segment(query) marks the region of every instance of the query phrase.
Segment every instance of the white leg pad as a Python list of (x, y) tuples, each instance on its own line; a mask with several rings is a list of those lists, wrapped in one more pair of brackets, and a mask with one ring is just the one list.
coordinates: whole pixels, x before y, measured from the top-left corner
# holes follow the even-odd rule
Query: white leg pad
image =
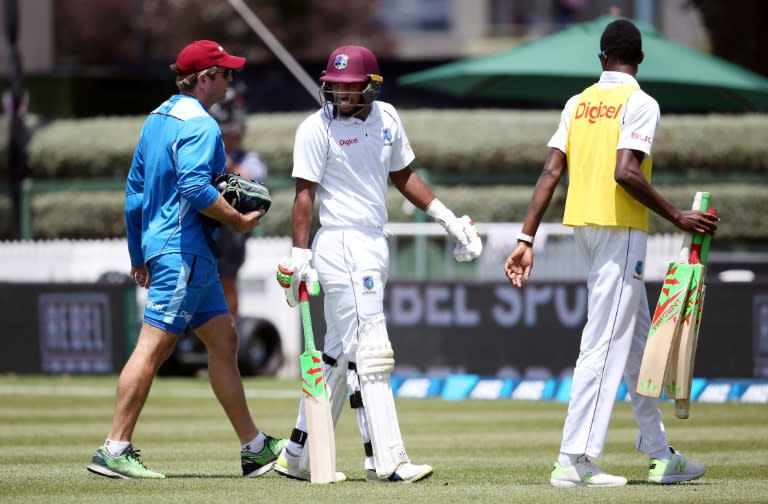
[(367, 321), (360, 331), (356, 366), (360, 382), (361, 394), (373, 450), (377, 474), (381, 477), (387, 477), (393, 473), (400, 464), (409, 461), (402, 439), (393, 396), (389, 381), (394, 365), (394, 354), (387, 333), (384, 314), (380, 314)]
[[(341, 413), (345, 402), (348, 396), (346, 380), (346, 375), (349, 361), (346, 356), (342, 355), (336, 360), (335, 366), (324, 363), (324, 371), (326, 379), (326, 385), (330, 392), (331, 406), (331, 411), (334, 427), (337, 425)], [(302, 471), (310, 471), (310, 466), (309, 449), (304, 449), (299, 460), (299, 469)], [(299, 415), (300, 419), (304, 419), (304, 404), (303, 397), (300, 406)], [(306, 421), (299, 427), (306, 432)]]

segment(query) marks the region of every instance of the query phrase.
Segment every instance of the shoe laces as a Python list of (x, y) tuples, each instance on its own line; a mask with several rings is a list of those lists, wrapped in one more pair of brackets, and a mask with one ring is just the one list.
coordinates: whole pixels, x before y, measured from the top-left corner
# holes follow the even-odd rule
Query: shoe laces
[(264, 447), (268, 449), (271, 453), (276, 454), (275, 450), (279, 445), (281, 440), (267, 435), (266, 438), (267, 438), (264, 443)]
[(142, 467), (142, 468), (147, 469), (147, 468), (140, 459), (140, 453), (139, 455), (140, 450), (136, 450), (130, 449), (130, 450), (124, 453), (123, 455), (127, 457), (129, 459), (133, 461)]

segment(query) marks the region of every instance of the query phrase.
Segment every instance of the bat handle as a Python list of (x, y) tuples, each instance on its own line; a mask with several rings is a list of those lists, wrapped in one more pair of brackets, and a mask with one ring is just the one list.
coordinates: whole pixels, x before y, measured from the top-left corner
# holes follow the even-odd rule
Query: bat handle
[(306, 282), (302, 280), (299, 285), (299, 302), (307, 302), (308, 300), (308, 291), (306, 286)]
[[(679, 255), (678, 261), (684, 263), (690, 263), (690, 258), (694, 241), (694, 233), (686, 233), (684, 236), (683, 243)], [(705, 210), (708, 206), (711, 195), (707, 192), (696, 192), (695, 195), (692, 206), (692, 210)], [(702, 204), (702, 199), (705, 202)]]
[[(703, 236), (702, 241), (700, 255), (700, 262), (705, 265), (707, 264), (712, 235), (707, 234)], [(708, 208), (707, 212), (716, 216), (718, 211), (714, 208)]]

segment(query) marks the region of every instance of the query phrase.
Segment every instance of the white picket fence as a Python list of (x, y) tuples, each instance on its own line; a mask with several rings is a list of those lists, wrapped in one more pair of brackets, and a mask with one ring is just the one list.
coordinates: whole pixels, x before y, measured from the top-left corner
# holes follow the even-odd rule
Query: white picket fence
[[(96, 282), (104, 272), (129, 272), (130, 262), (125, 239), (106, 240), (0, 241), (0, 281), (13, 282)], [(453, 244), (441, 227), (434, 223), (390, 223), (386, 228), (389, 235), (392, 267), (390, 279), (433, 279), (436, 269), (427, 263), (436, 259), (440, 261), (438, 274), (441, 279), (454, 279), (459, 267), (452, 258), (451, 252)], [(535, 280), (542, 281), (564, 280), (583, 280), (586, 275), (586, 268), (576, 247), (571, 228), (558, 224), (542, 224), (536, 238)], [(247, 258), (239, 276), (245, 296), (281, 294), (274, 280), (274, 271), (281, 258), (290, 254), (291, 241), (289, 238), (252, 238), (247, 243)], [(521, 228), (521, 223), (479, 223), (478, 227), (484, 242), (483, 255), (469, 267), (473, 269), (470, 275), (460, 274), (461, 278), (482, 281), (503, 280), (503, 263), (516, 242), (515, 236)], [(649, 235), (645, 275), (646, 280), (655, 281), (663, 279), (669, 262), (676, 259), (683, 237), (682, 233)], [(428, 240), (427, 246), (431, 252), (419, 252), (418, 239)], [(410, 252), (407, 261), (397, 261), (398, 253)], [(435, 255), (435, 246), (439, 253)]]
[[(456, 264), (451, 255), (453, 244), (440, 225), (433, 223), (391, 223), (386, 226), (390, 236), (391, 279), (420, 279), (433, 278), (437, 275), (444, 279), (452, 280), (455, 276), (476, 281), (506, 281), (503, 271), (503, 264), (517, 242), (516, 235), (522, 228), (522, 223), (476, 223), (485, 247), (482, 255), (472, 266), (472, 273), (461, 272), (469, 266)], [(536, 254), (531, 281), (552, 281), (585, 280), (587, 273), (586, 266), (575, 244), (572, 228), (560, 224), (542, 223), (537, 233), (534, 248)], [(649, 281), (661, 281), (665, 276), (669, 263), (676, 260), (683, 240), (683, 233), (649, 235), (644, 277)], [(397, 261), (397, 253), (405, 251), (409, 254), (406, 261)], [(439, 268), (432, 267), (431, 261), (439, 261)]]

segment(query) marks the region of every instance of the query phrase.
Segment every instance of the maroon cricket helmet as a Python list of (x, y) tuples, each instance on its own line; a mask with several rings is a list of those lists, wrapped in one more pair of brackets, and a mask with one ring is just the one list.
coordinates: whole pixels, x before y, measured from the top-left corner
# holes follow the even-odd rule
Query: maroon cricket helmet
[(344, 83), (369, 82), (371, 75), (379, 75), (379, 66), (376, 57), (371, 51), (364, 47), (355, 45), (348, 45), (337, 48), (330, 56), (324, 73), (320, 78), (321, 82), (336, 83)]

